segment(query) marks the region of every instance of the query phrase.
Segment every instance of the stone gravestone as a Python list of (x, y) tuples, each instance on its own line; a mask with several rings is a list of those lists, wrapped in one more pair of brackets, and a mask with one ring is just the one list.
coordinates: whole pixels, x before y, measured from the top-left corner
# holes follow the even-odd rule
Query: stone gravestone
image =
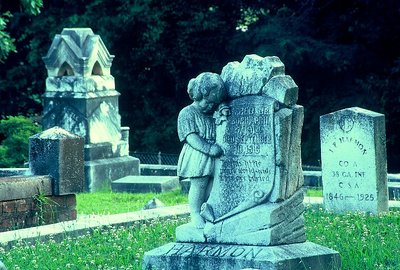
[(59, 127), (54, 127), (30, 137), (29, 163), (30, 169), (33, 175), (50, 175), (53, 180), (52, 185), (53, 191), (53, 195), (63, 195), (79, 193), (84, 191), (84, 154), (83, 152), (84, 142), (83, 138), (73, 134)]
[(364, 211), (376, 214), (380, 212), (388, 210), (387, 164), (386, 159), (386, 148), (385, 119), (384, 115), (357, 107), (353, 107), (324, 115), (320, 117), (321, 144), (322, 176), (324, 200), (325, 208), (330, 211), (338, 212), (355, 211)]
[(204, 229), (196, 227), (193, 222), (178, 227), (176, 231), (176, 243), (171, 243), (145, 253), (143, 269), (204, 269), (242, 269), (246, 268), (267, 269), (340, 269), (340, 256), (337, 252), (316, 244), (306, 241), (304, 229), (303, 184), (303, 178), (301, 166), (301, 133), (303, 121), (303, 107), (296, 104), (298, 96), (298, 87), (290, 76), (286, 75), (283, 63), (276, 57), (260, 57), (256, 55), (248, 55), (240, 62), (233, 62), (224, 67), (221, 74), (228, 96), (226, 100), (214, 114), (216, 129), (216, 142), (223, 150), (224, 154), (216, 159), (212, 187), (208, 200), (203, 204), (201, 214), (205, 221)]
[(111, 181), (130, 175), (139, 175), (139, 160), (129, 156), (129, 127), (121, 127), (118, 103), (119, 94), (115, 89), (115, 83), (110, 71), (112, 61), (114, 57), (108, 51), (99, 35), (95, 35), (90, 28), (64, 28), (61, 34), (56, 35), (47, 54), (43, 59), (49, 75), (46, 81), (46, 91), (43, 96), (44, 102), (43, 125), (45, 129), (58, 126), (74, 134), (84, 137), (85, 141), (85, 166), (86, 190), (94, 191), (102, 188)]

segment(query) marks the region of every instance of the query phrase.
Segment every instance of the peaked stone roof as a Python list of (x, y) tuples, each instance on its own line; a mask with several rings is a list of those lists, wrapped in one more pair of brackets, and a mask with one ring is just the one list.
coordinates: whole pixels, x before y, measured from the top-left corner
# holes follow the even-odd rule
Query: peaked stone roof
[(63, 76), (79, 76), (86, 77), (94, 75), (111, 75), (110, 72), (111, 65), (114, 55), (111, 55), (108, 51), (99, 35), (94, 34), (90, 28), (64, 28), (61, 34), (56, 35), (47, 54), (43, 59), (43, 60), (48, 71), (48, 77)]

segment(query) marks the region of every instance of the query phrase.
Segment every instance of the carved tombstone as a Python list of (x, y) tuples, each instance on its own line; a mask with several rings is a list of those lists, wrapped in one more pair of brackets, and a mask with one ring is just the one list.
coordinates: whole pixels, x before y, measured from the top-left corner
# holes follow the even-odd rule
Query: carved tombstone
[[(144, 260), (145, 267), (154, 265), (163, 269), (206, 269), (211, 266), (215, 269), (241, 269), (247, 267), (261, 269), (303, 269), (340, 269), (340, 257), (338, 253), (326, 248), (306, 241), (304, 229), (303, 207), (303, 178), (301, 166), (301, 133), (303, 122), (303, 107), (296, 104), (298, 96), (298, 87), (290, 76), (286, 75), (283, 63), (276, 57), (262, 57), (255, 55), (248, 55), (240, 62), (233, 62), (224, 67), (221, 75), (228, 93), (228, 98), (214, 115), (216, 126), (216, 142), (223, 150), (224, 154), (215, 161), (215, 165), (213, 185), (208, 200), (203, 204), (201, 214), (206, 222), (204, 229), (198, 229), (191, 223), (185, 224), (177, 228), (176, 233), (177, 242), (146, 253)], [(197, 266), (192, 266), (195, 261)], [(171, 263), (173, 257), (175, 262)]]
[(43, 96), (44, 102), (43, 125), (47, 129), (57, 125), (74, 134), (84, 137), (85, 141), (85, 167), (86, 189), (92, 191), (102, 188), (108, 182), (129, 175), (137, 175), (139, 171), (139, 160), (129, 156), (129, 147), (128, 136), (129, 128), (121, 127), (118, 103), (119, 94), (115, 89), (114, 79), (110, 72), (111, 64), (114, 57), (108, 51), (99, 35), (95, 35), (90, 28), (65, 28), (60, 35), (56, 35), (47, 54), (43, 59), (48, 72), (48, 77), (46, 81), (46, 91)]
[(321, 116), (320, 120), (321, 140), (322, 178), (323, 183), (324, 203), (326, 209), (335, 212), (358, 211), (364, 211), (376, 214), (388, 210), (387, 164), (386, 159), (385, 115), (356, 107), (345, 109)]

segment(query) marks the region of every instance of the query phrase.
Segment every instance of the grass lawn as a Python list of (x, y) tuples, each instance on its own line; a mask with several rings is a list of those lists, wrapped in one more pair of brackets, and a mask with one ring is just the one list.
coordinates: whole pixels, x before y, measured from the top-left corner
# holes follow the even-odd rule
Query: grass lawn
[[(6, 252), (0, 248), (0, 260), (4, 262), (9, 270), (18, 269), (123, 269), (141, 269), (141, 263), (144, 252), (174, 240), (176, 226), (187, 222), (187, 219), (171, 219), (166, 221), (154, 220), (145, 224), (138, 223), (128, 227), (107, 227), (95, 230), (91, 233), (75, 238), (66, 237), (61, 243), (50, 241), (46, 243), (29, 243), (21, 242), (10, 250)], [(329, 213), (320, 208), (314, 206), (306, 208), (305, 215), (305, 225), (308, 240), (337, 250), (342, 255), (342, 269), (375, 269), (396, 270), (400, 269), (400, 210), (392, 210), (388, 213), (376, 216), (360, 213), (339, 215)], [(165, 194), (128, 194), (111, 194), (107, 192), (96, 194), (79, 194), (78, 199), (78, 210), (80, 214), (105, 213), (123, 212), (118, 209), (126, 209), (130, 211), (141, 208), (146, 202), (155, 196), (166, 204), (174, 204), (174, 201), (186, 203), (186, 196), (176, 191)], [(91, 200), (89, 196), (93, 196), (97, 202), (88, 207), (81, 205)], [(113, 197), (121, 196), (120, 200)]]
[(306, 192), (306, 196), (313, 197), (323, 197), (323, 193), (322, 188), (307, 188)]
[(179, 189), (170, 192), (160, 193), (114, 193), (110, 191), (105, 191), (93, 193), (83, 193), (77, 194), (77, 210), (78, 214), (114, 214), (123, 213), (141, 210), (145, 204), (153, 198), (157, 198), (166, 205), (169, 206), (187, 203), (187, 195), (182, 193)]

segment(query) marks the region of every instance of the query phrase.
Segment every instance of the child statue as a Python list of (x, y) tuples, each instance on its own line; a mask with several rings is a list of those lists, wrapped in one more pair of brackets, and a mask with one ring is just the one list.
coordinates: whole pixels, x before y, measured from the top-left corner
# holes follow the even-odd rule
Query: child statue
[(214, 73), (205, 72), (190, 80), (187, 91), (193, 103), (183, 108), (179, 114), (177, 123), (178, 135), (180, 140), (184, 145), (180, 154), (178, 164), (178, 176), (190, 179), (190, 188), (188, 197), (192, 223), (196, 228), (203, 229), (206, 223), (200, 213), (202, 204), (207, 200), (211, 190), (215, 159), (223, 155), (223, 151), (221, 147), (215, 143), (216, 133), (216, 129), (215, 120), (212, 115), (214, 111), (226, 96), (226, 92), (223, 81), (219, 75)]

